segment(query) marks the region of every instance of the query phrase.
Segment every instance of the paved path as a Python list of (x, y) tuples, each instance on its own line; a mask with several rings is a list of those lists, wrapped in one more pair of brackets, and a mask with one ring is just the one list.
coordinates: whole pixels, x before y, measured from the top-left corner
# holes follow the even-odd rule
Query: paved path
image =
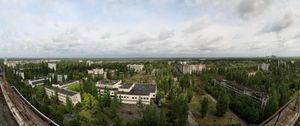
[(199, 126), (198, 122), (196, 121), (194, 116), (193, 116), (192, 112), (188, 111), (188, 120), (189, 126)]
[(11, 114), (10, 109), (9, 111), (8, 107), (5, 102), (2, 92), (0, 90), (1, 95), (0, 93), (0, 126), (17, 126), (17, 124), (14, 118)]

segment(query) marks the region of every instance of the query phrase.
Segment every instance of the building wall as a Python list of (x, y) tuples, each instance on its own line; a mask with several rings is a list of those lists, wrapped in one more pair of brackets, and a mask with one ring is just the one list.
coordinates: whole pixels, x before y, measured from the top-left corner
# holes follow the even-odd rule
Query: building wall
[[(81, 102), (81, 98), (80, 93), (77, 93), (77, 94), (73, 96), (69, 96), (73, 104), (74, 105), (80, 102)], [(67, 96), (68, 95), (64, 94), (58, 92), (58, 97), (60, 102), (62, 102), (65, 106), (66, 104), (66, 100)], [(46, 89), (46, 93), (49, 98), (55, 95), (55, 91), (53, 90), (51, 90), (47, 88), (44, 89)]]
[(143, 70), (144, 66), (143, 64), (128, 64), (127, 67), (134, 70), (135, 72), (139, 72)]
[[(137, 104), (139, 100), (140, 97), (142, 102), (144, 104), (150, 104), (151, 98), (155, 98), (156, 96), (156, 91), (155, 93), (151, 93), (148, 95), (141, 95), (125, 94), (119, 94), (118, 91), (109, 90), (110, 92), (110, 96), (113, 97), (117, 96), (120, 100), (121, 98), (121, 102), (127, 104)], [(102, 89), (98, 89), (98, 94), (100, 91), (101, 96), (102, 95), (104, 94), (104, 90)]]
[(185, 64), (181, 66), (181, 69), (184, 74), (191, 74), (193, 72), (202, 72), (204, 68), (205, 70), (206, 66), (207, 65), (201, 64), (189, 65)]

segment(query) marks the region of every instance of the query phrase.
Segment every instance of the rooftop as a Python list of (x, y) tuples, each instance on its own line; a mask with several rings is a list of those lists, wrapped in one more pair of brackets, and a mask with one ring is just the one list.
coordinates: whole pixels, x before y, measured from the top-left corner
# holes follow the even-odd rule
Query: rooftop
[(113, 85), (119, 82), (121, 80), (101, 80), (97, 82), (100, 84), (107, 85)]
[(63, 89), (56, 87), (48, 86), (45, 88), (49, 88), (48, 89), (56, 91), (56, 92), (70, 96), (76, 95), (78, 93), (73, 91)]
[(121, 88), (126, 88), (127, 89), (129, 88), (134, 84), (130, 83), (122, 83), (120, 87)]
[(135, 84), (135, 85), (130, 92), (121, 92), (126, 94), (141, 95), (149, 95), (150, 93), (154, 93), (156, 90), (156, 85), (152, 84)]
[(40, 79), (30, 80), (33, 86), (34, 85), (42, 83), (45, 83), (43, 82), (47, 79), (43, 78), (38, 78)]

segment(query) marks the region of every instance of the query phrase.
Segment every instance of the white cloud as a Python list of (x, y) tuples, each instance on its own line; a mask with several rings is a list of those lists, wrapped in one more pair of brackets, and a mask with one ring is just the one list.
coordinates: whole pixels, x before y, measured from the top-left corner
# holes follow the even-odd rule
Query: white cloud
[[(36, 3), (36, 1), (25, 2), (15, 1), (11, 2), (7, 1), (0, 1), (0, 34), (0, 56), (258, 56), (269, 55), (273, 53), (280, 55), (288, 54), (286, 55), (300, 54), (300, 46), (299, 42), (300, 38), (300, 15), (299, 2), (291, 1), (291, 3), (277, 0), (256, 1), (246, 0), (185, 0), (186, 8), (193, 8), (195, 3), (202, 14), (198, 15), (193, 15), (192, 18), (178, 17), (187, 19), (182, 21), (172, 21), (177, 19), (176, 13), (174, 19), (166, 19), (147, 10), (140, 7), (136, 9), (132, 8), (133, 4), (126, 4), (129, 6), (123, 7), (120, 3), (117, 7), (130, 9), (130, 16), (140, 18), (131, 22), (131, 20), (112, 20), (112, 22), (101, 22), (105, 18), (117, 18), (106, 14), (93, 15), (96, 17), (89, 17), (80, 12), (83, 8), (78, 9), (78, 5), (68, 3), (61, 5), (57, 2), (45, 4), (37, 2), (46, 8), (45, 12), (36, 12), (36, 10), (27, 10), (31, 2)], [(158, 6), (162, 8), (177, 1), (155, 1), (150, 1), (149, 6)], [(97, 1), (90, 1), (93, 6), (97, 5)]]

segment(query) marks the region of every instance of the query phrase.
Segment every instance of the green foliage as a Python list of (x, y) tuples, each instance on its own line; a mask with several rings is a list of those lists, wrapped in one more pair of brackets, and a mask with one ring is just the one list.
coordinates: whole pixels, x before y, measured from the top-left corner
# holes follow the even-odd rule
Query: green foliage
[(206, 115), (208, 111), (208, 106), (209, 102), (207, 97), (204, 97), (201, 103), (201, 109), (200, 114), (201, 112), (201, 116), (203, 119)]
[(66, 101), (66, 111), (70, 113), (72, 113), (73, 108), (73, 104), (69, 96), (68, 98), (67, 96)]
[(88, 93), (84, 93), (83, 96), (83, 100), (82, 104), (85, 109), (92, 109), (96, 106), (97, 102), (96, 98), (92, 95)]
[(224, 116), (226, 113), (228, 109), (229, 105), (229, 97), (227, 93), (223, 93), (225, 94), (220, 94), (218, 98), (218, 101), (216, 107), (216, 115), (219, 116)]

